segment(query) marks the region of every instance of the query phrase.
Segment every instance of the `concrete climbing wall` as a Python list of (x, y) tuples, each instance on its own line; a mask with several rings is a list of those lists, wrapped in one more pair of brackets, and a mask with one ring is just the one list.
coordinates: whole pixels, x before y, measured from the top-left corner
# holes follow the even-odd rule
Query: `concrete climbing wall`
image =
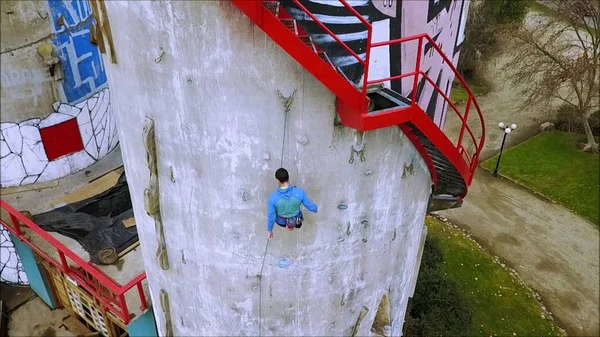
[[(107, 1), (106, 5), (119, 63), (107, 65), (126, 172), (131, 193), (159, 335), (350, 335), (364, 306), (369, 309), (356, 334), (368, 336), (381, 296), (390, 293), (393, 335), (400, 335), (413, 276), (417, 266), (417, 255), (431, 185), (430, 172), (413, 146), (396, 126), (365, 134), (365, 162), (356, 155), (354, 163), (349, 162), (352, 147), (361, 144), (361, 136), (346, 127), (334, 125), (334, 96), (227, 1), (197, 1), (127, 2)], [(274, 173), (279, 166), (283, 151), (283, 166), (289, 169), (292, 183), (301, 186), (320, 207), (317, 214), (306, 213), (303, 228), (290, 233), (275, 226), (275, 237), (267, 247), (266, 216), (267, 196), (276, 188)], [(283, 138), (285, 116), (277, 91), (286, 96), (297, 90), (290, 110), (287, 137)], [(154, 119), (155, 137), (144, 138), (144, 121), (148, 117)], [(163, 241), (168, 257), (168, 266), (159, 263), (156, 252)], [(157, 160), (157, 181), (151, 180), (147, 160)], [(150, 149), (155, 140), (157, 154), (147, 157), (145, 145)], [(160, 189), (159, 199), (151, 199), (157, 185)], [(161, 218), (164, 236), (157, 229)]]
[[(383, 42), (424, 33), (429, 34), (440, 47), (446, 56), (456, 64), (464, 37), (464, 32), (469, 4), (467, 0), (346, 0), (367, 22), (373, 25), (372, 42)], [(366, 26), (337, 0), (300, 0), (300, 2), (361, 58), (365, 59), (367, 32)], [(313, 39), (328, 55), (334, 64), (338, 65), (351, 81), (361, 85), (364, 74), (363, 66), (335, 40), (321, 29), (316, 23), (290, 0), (282, 0), (290, 15), (298, 20)], [(414, 71), (418, 45), (415, 41), (372, 49), (368, 80), (382, 79)], [(454, 74), (447, 65), (443, 64), (441, 56), (426, 43), (422, 51), (421, 69), (426, 72), (449, 98)], [(418, 103), (439, 126), (444, 124), (447, 107), (446, 101), (423, 78), (419, 85), (423, 88), (418, 94)], [(413, 88), (413, 77), (401, 79), (384, 84), (409, 98)]]
[[(1, 106), (2, 112), (0, 126), (0, 183), (1, 187), (30, 184), (56, 179), (84, 169), (102, 158), (117, 146), (118, 141), (115, 122), (111, 116), (110, 96), (103, 62), (97, 47), (90, 42), (90, 28), (94, 21), (89, 0), (74, 0), (62, 1), (50, 0), (46, 1), (1, 1), (1, 8)], [(41, 47), (51, 48), (53, 54), (45, 59), (37, 50)]]

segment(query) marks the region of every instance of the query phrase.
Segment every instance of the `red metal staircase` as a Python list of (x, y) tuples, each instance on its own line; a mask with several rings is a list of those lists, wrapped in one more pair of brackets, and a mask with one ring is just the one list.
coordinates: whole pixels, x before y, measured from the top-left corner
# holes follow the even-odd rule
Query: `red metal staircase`
[[(484, 142), (485, 128), (482, 114), (474, 96), (452, 63), (432, 38), (424, 34), (388, 41), (372, 43), (372, 25), (345, 0), (338, 0), (337, 6), (349, 15), (353, 15), (365, 27), (366, 37), (364, 46), (359, 46), (360, 54), (346, 43), (322, 22), (304, 5), (312, 3), (307, 0), (262, 1), (258, 0), (230, 0), (247, 16), (292, 57), (336, 95), (337, 112), (342, 124), (360, 131), (367, 131), (397, 125), (405, 133), (421, 154), (429, 168), (434, 185), (430, 210), (460, 206), (473, 177)], [(375, 48), (404, 43), (418, 43), (415, 66), (413, 71), (386, 78), (369, 79), (370, 52)], [(437, 85), (420, 67), (425, 44), (431, 47), (432, 52), (439, 53), (444, 64), (454, 72), (456, 78), (468, 93), (465, 110), (462, 114)], [(420, 81), (433, 87), (460, 119), (461, 126), (457, 141), (453, 142), (431, 119), (417, 103)], [(314, 42), (313, 33), (316, 26), (321, 36), (327, 35), (362, 66), (362, 80), (351, 80), (320, 45)], [(381, 84), (387, 82), (398, 81), (410, 77), (413, 83), (412, 92), (407, 98)], [(475, 118), (481, 129), (481, 134), (478, 139), (468, 124), (470, 110), (474, 107), (476, 111)], [(307, 33), (302, 24), (308, 22), (312, 25), (311, 34)], [(293, 10), (296, 20), (288, 11)]]

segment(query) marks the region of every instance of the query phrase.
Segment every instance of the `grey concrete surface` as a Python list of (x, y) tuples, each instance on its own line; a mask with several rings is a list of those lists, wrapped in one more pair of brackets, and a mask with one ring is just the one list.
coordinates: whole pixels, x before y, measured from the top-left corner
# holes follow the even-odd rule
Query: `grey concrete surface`
[(0, 90), (1, 122), (20, 122), (30, 118), (39, 117), (44, 117), (53, 111), (52, 104), (59, 99), (47, 67), (36, 50), (41, 43), (52, 43), (50, 16), (48, 12), (48, 4), (43, 1), (11, 1), (0, 1), (0, 31), (2, 38), (0, 43), (1, 55), (0, 53), (1, 67), (0, 76), (2, 85)]
[[(112, 31), (129, 33), (113, 35), (118, 64), (106, 63), (119, 129), (119, 135), (159, 331), (164, 334), (167, 314), (171, 318), (174, 335), (258, 335), (294, 335), (349, 335), (363, 307), (369, 309), (356, 335), (369, 335), (379, 301), (389, 290), (394, 334), (400, 334), (411, 284), (417, 268), (417, 254), (430, 188), (430, 177), (422, 158), (397, 127), (366, 133), (366, 162), (347, 163), (356, 134), (347, 128), (334, 126), (334, 96), (228, 2), (171, 2), (106, 2)], [(293, 183), (303, 187), (320, 208), (317, 214), (306, 213), (303, 229), (291, 232), (275, 227), (275, 237), (266, 250), (266, 199), (275, 188), (274, 172), (280, 165), (285, 114), (275, 92), (287, 95), (298, 89), (291, 108), (287, 141), (284, 145), (284, 166), (289, 169)], [(145, 213), (144, 190), (150, 184), (142, 131), (145, 115), (155, 119), (161, 211), (170, 268), (162, 271), (156, 259), (157, 235), (154, 221)], [(165, 314), (158, 299), (161, 289), (168, 293), (170, 311)], [(292, 264), (287, 267), (277, 265), (285, 256)], [(165, 51), (160, 63), (155, 62), (161, 48)], [(413, 167), (402, 179), (404, 165)], [(339, 204), (346, 204), (348, 209), (338, 209)]]

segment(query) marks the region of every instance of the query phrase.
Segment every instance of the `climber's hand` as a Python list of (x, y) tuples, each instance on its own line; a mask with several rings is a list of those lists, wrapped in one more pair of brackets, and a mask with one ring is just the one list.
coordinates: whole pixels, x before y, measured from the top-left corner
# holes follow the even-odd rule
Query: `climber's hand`
[(273, 232), (271, 231), (269, 231), (267, 237), (268, 235), (268, 239), (270, 240), (273, 239)]

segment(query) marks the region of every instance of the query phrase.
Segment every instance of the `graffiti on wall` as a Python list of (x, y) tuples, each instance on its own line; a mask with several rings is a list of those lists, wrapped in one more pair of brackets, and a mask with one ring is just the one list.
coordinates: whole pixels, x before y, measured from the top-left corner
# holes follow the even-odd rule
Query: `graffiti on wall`
[[(464, 30), (469, 2), (464, 0), (430, 0), (411, 2), (410, 6), (404, 6), (403, 18), (399, 23), (399, 27), (405, 37), (425, 32), (432, 38), (444, 53), (455, 65), (458, 61), (459, 53), (464, 36)], [(444, 63), (440, 54), (434, 51), (430, 44), (425, 44), (423, 50), (421, 68), (436, 84), (443, 92), (449, 98), (455, 73)], [(423, 88), (419, 94), (419, 104), (438, 125), (442, 125), (445, 119), (445, 114), (447, 110), (447, 103), (431, 85), (425, 85), (423, 78), (419, 86)], [(409, 72), (415, 67), (416, 45), (403, 44), (391, 52), (401, 58), (400, 66), (392, 75)], [(393, 89), (406, 95), (412, 91), (411, 79), (405, 79), (392, 84)]]
[[(441, 48), (444, 53), (456, 64), (461, 43), (464, 38), (464, 29), (468, 5), (468, 0), (426, 0), (420, 1), (398, 0), (348, 0), (347, 2), (368, 22), (373, 26), (372, 42), (386, 41), (423, 33), (429, 34)], [(366, 53), (367, 29), (357, 16), (353, 14), (338, 1), (322, 0), (300, 0), (304, 6), (355, 53), (364, 60)], [(363, 67), (356, 58), (349, 53), (317, 24), (291, 0), (281, 1), (287, 11), (310, 36), (315, 42), (353, 83), (360, 84), (364, 73)], [(415, 67), (417, 46), (415, 42), (382, 47), (372, 49), (369, 71), (369, 80), (389, 77), (413, 71)], [(454, 78), (454, 74), (447, 65), (443, 64), (441, 56), (433, 50), (430, 45), (425, 45), (423, 49), (421, 68), (433, 79), (445, 94), (449, 95)], [(443, 124), (446, 105), (443, 99), (431, 85), (425, 85), (424, 78), (419, 85), (418, 102), (423, 109), (439, 126)], [(411, 94), (413, 85), (412, 77), (384, 84), (407, 97)]]
[(2, 187), (18, 185), (23, 185), (52, 180), (74, 173), (87, 167), (103, 157), (115, 148), (118, 142), (116, 123), (111, 114), (109, 89), (105, 88), (87, 99), (74, 105), (65, 103), (55, 103), (55, 111), (43, 119), (36, 118), (17, 123), (6, 122), (0, 124), (0, 183)]
[(57, 54), (63, 66), (64, 76), (63, 85), (64, 97), (68, 103), (75, 103), (90, 96), (107, 84), (107, 77), (101, 55), (96, 45), (90, 43), (90, 26), (95, 24), (89, 0), (48, 0), (52, 21), (52, 28), (55, 36), (53, 40)]
[(0, 225), (0, 282), (9, 284), (26, 285), (28, 284), (28, 280), (19, 256), (13, 243), (9, 232)]
[(38, 105), (39, 98), (43, 93), (43, 84), (52, 81), (52, 77), (48, 73), (47, 67), (32, 69), (21, 68), (5, 69), (0, 70), (0, 81), (3, 91), (3, 95), (5, 94), (12, 100), (26, 99), (31, 101), (34, 106)]

